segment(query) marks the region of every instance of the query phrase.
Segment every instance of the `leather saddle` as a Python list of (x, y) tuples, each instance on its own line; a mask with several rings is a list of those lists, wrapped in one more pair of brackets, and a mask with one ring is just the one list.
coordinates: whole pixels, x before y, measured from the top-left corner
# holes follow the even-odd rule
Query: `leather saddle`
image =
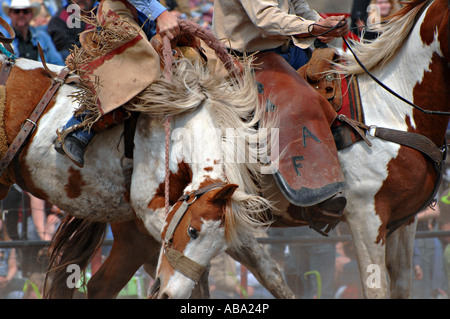
[(331, 48), (321, 48), (314, 50), (310, 60), (307, 64), (297, 70), (298, 73), (320, 94), (328, 100), (336, 111), (340, 110), (342, 106), (342, 99), (341, 78), (337, 75), (330, 74), (330, 71), (334, 69), (334, 62), (338, 62), (340, 56), (336, 50)]
[(365, 136), (355, 123), (365, 123), (361, 101), (357, 77), (348, 77), (331, 72), (336, 68), (335, 63), (339, 62), (341, 57), (336, 49), (330, 48), (321, 48), (314, 50), (310, 61), (305, 65), (297, 70), (302, 78), (330, 103), (339, 116), (331, 124), (331, 128), (338, 151), (362, 139), (366, 140)]

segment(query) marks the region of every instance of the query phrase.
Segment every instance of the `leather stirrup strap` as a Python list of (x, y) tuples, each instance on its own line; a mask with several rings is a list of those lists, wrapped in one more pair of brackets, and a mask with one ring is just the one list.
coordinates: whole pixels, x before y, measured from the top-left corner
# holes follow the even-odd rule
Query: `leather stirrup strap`
[(403, 145), (404, 145), (417, 150), (428, 156), (434, 163), (440, 164), (443, 160), (444, 155), (436, 145), (429, 139), (423, 135), (411, 132), (400, 131), (392, 129), (377, 127), (373, 135), (379, 138), (383, 139)]

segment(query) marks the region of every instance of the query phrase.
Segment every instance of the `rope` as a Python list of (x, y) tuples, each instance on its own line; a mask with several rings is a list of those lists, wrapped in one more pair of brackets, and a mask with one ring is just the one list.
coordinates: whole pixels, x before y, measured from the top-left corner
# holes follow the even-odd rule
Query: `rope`
[[(214, 50), (217, 56), (222, 62), (231, 75), (235, 76), (241, 73), (241, 68), (238, 67), (233, 59), (223, 45), (215, 37), (212, 32), (204, 28), (189, 20), (179, 19), (178, 21), (182, 34), (186, 34), (198, 37), (206, 43), (210, 48)], [(164, 119), (165, 137), (165, 213), (168, 214), (169, 210), (169, 186), (170, 188), (169, 180), (170, 168), (169, 170), (170, 147), (170, 129), (171, 117), (167, 115)], [(171, 81), (173, 58), (170, 41), (167, 37), (163, 37), (163, 46), (162, 57), (164, 68), (164, 75)]]
[[(169, 210), (170, 194), (169, 189), (170, 185), (169, 180), (170, 169), (169, 165), (170, 153), (170, 131), (171, 117), (167, 115), (164, 120), (165, 138), (165, 213), (167, 217)], [(171, 81), (172, 69), (172, 64), (173, 60), (172, 58), (170, 41), (167, 37), (163, 37), (163, 54), (164, 68), (165, 76)]]
[(235, 60), (229, 55), (227, 50), (219, 40), (214, 36), (212, 32), (205, 28), (198, 25), (194, 22), (187, 20), (179, 19), (179, 25), (182, 33), (192, 35), (197, 37), (204, 41), (212, 50), (214, 50), (218, 58), (222, 61), (224, 65), (231, 75), (237, 75), (241, 73), (241, 69), (237, 66)]

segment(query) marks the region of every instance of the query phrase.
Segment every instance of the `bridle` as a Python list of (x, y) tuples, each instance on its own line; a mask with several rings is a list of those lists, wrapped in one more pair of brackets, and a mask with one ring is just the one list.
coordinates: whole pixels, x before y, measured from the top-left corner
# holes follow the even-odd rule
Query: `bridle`
[[(165, 233), (163, 244), (163, 252), (171, 266), (178, 271), (195, 282), (198, 282), (206, 267), (197, 263), (172, 247), (172, 241), (175, 229), (188, 210), (191, 204), (206, 193), (215, 189), (223, 187), (225, 183), (223, 182), (215, 182), (190, 193), (180, 197), (177, 202), (182, 202), (181, 204), (174, 213)], [(172, 205), (173, 210), (176, 204)]]

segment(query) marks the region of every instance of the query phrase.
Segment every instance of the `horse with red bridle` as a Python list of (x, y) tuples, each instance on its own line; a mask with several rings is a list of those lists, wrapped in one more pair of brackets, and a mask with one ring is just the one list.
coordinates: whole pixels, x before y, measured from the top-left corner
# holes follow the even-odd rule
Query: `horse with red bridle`
[[(446, 0), (425, 1), (413, 0), (383, 26), (381, 37), (372, 43), (359, 43), (353, 48), (359, 61), (385, 86), (400, 96), (401, 100), (374, 81), (351, 56), (346, 56), (338, 72), (351, 77), (357, 77), (364, 116), (364, 123), (341, 118), (362, 134), (364, 138), (338, 151), (346, 179), (345, 195), (348, 201), (343, 219), (349, 226), (356, 250), (364, 297), (369, 298), (408, 298), (411, 286), (412, 258), (416, 224), (415, 215), (432, 201), (438, 185), (445, 155), (445, 136), (450, 108), (449, 6)], [(236, 204), (242, 193), (238, 194), (241, 184), (219, 174), (225, 170), (215, 158), (213, 148), (217, 145), (216, 156), (230, 150), (220, 149), (220, 142), (211, 140), (218, 136), (199, 128), (198, 144), (206, 145), (211, 153), (210, 163), (193, 176), (193, 180), (168, 215), (162, 233), (163, 245), (158, 266), (157, 279), (152, 291), (154, 298), (181, 298), (189, 296), (195, 280), (195, 271), (201, 272), (213, 257), (227, 247), (237, 247), (245, 251), (246, 228), (252, 225), (241, 219)], [(294, 207), (281, 195), (271, 175), (262, 175), (264, 196), (274, 203), (273, 212), (274, 222), (286, 226), (303, 224), (298, 219), (302, 207)], [(177, 258), (183, 260), (182, 266), (176, 263)], [(276, 106), (276, 95), (272, 101)], [(229, 163), (227, 169), (232, 169)]]

